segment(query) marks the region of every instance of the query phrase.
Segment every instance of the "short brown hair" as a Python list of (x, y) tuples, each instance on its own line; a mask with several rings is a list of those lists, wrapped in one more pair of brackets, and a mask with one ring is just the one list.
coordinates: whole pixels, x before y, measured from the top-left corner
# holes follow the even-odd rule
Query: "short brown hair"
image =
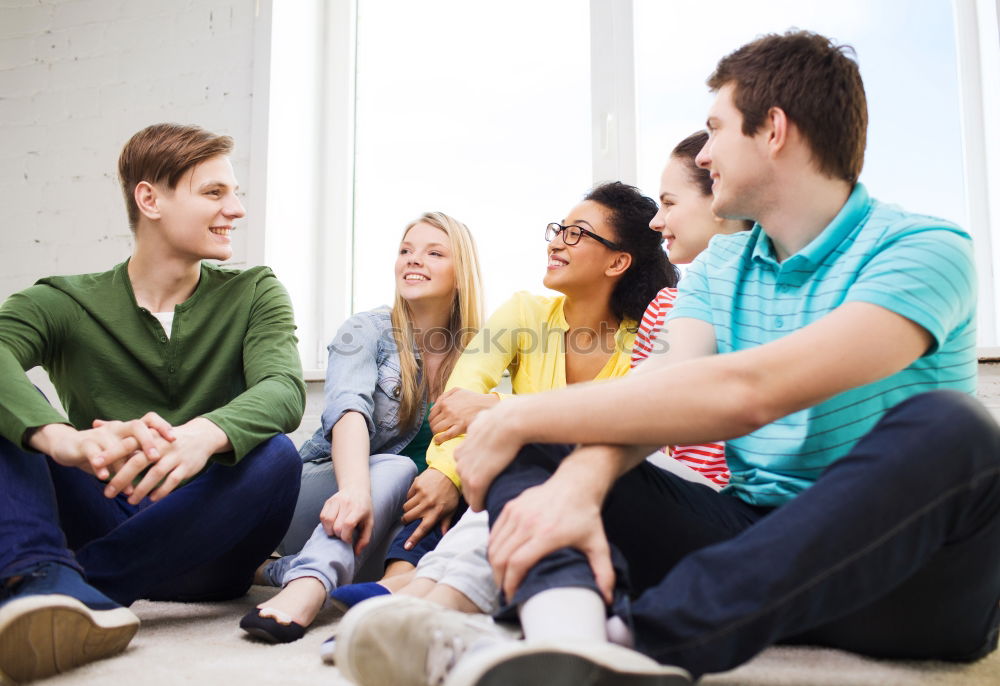
[(163, 123), (152, 125), (133, 135), (123, 148), (118, 161), (118, 172), (127, 209), (130, 227), (135, 230), (139, 219), (139, 210), (134, 198), (134, 190), (140, 182), (145, 181), (152, 184), (164, 183), (172, 190), (187, 170), (207, 160), (220, 155), (228, 155), (233, 147), (232, 137), (217, 135), (196, 126)]
[(868, 116), (865, 92), (853, 47), (835, 44), (823, 35), (805, 31), (790, 31), (782, 35), (769, 34), (741, 47), (721, 60), (706, 84), (715, 91), (732, 82), (734, 104), (743, 116), (742, 132), (748, 136), (755, 134), (763, 124), (770, 108), (779, 106), (794, 123), (808, 142), (821, 172), (852, 183), (856, 182), (863, 166)]

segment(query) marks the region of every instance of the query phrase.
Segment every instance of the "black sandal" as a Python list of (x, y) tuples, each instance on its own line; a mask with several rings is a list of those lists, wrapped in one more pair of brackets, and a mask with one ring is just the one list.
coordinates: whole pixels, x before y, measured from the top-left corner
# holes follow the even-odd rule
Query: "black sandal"
[(290, 616), (276, 609), (264, 607), (251, 610), (240, 620), (240, 627), (252, 636), (274, 644), (292, 642), (301, 639), (305, 632), (305, 627), (292, 620)]

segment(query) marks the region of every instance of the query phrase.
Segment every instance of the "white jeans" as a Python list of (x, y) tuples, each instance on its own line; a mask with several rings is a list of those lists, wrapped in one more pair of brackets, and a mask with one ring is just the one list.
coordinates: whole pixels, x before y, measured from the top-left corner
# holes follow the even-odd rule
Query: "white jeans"
[(499, 607), (499, 590), (494, 581), (492, 569), (487, 558), (487, 548), (489, 535), (488, 512), (473, 512), (470, 508), (443, 537), (434, 550), (424, 555), (416, 567), (416, 578), (427, 578), (454, 588), (469, 598), (483, 613), (494, 614)]

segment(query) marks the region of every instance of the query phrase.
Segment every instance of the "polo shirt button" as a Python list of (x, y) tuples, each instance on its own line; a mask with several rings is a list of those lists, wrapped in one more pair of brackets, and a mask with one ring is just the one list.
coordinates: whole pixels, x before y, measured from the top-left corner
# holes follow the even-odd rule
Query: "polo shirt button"
[(775, 324), (778, 329), (783, 328), (783, 319), (779, 317), (775, 320)]
[(175, 372), (175, 368), (174, 367), (170, 367), (169, 369), (169, 373), (173, 373)]
[(167, 338), (166, 336), (162, 336), (160, 339), (161, 343), (166, 343), (168, 339)]

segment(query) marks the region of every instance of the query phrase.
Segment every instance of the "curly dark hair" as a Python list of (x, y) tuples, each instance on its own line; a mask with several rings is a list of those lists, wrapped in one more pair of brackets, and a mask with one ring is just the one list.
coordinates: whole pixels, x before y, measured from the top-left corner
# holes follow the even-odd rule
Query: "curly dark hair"
[(648, 226), (657, 211), (657, 203), (633, 186), (616, 181), (601, 184), (593, 188), (583, 199), (598, 203), (609, 211), (608, 220), (615, 232), (615, 240), (623, 251), (631, 255), (633, 261), (613, 290), (610, 304), (615, 316), (621, 319), (628, 318), (638, 322), (649, 304), (662, 288), (676, 286), (679, 276), (677, 269), (669, 260), (662, 246), (662, 236)]

